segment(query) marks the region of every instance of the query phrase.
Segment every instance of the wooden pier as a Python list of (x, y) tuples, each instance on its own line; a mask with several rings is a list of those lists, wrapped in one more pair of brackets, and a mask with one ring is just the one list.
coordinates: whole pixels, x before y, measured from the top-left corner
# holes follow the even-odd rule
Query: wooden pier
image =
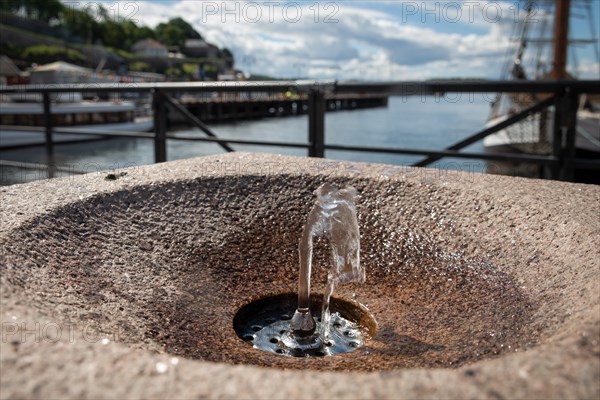
[[(288, 95), (279, 93), (274, 95), (251, 93), (246, 94), (238, 93), (222, 93), (213, 97), (184, 96), (179, 99), (179, 103), (183, 106), (193, 115), (205, 122), (221, 122), (299, 115), (307, 114), (309, 109), (308, 96), (304, 95)], [(326, 111), (350, 110), (381, 107), (388, 107), (388, 95), (356, 94), (337, 94), (325, 96)], [(167, 117), (170, 124), (182, 124), (187, 122), (185, 117), (168, 105)]]

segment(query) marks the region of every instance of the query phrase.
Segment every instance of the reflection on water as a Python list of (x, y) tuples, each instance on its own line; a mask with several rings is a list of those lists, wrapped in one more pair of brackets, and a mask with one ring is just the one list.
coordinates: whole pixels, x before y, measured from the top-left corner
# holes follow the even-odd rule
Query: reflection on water
[[(488, 114), (489, 103), (477, 98), (472, 102), (465, 94), (464, 99), (455, 102), (431, 97), (392, 97), (387, 108), (368, 109), (328, 113), (326, 117), (326, 143), (363, 146), (441, 149), (481, 129)], [(55, 145), (54, 163), (67, 171), (56, 174), (60, 176), (69, 175), (69, 171), (94, 172), (150, 164), (154, 161), (153, 141), (146, 139), (119, 138), (103, 141), (84, 143)], [(211, 125), (215, 132), (224, 138), (305, 143), (308, 139), (308, 119), (306, 115)], [(222, 149), (218, 145), (210, 143), (168, 140), (167, 155), (169, 160), (181, 159), (221, 153)], [(422, 158), (415, 156), (327, 151), (326, 158), (405, 165), (409, 165)], [(0, 152), (0, 160), (47, 164), (45, 148), (40, 147)], [(12, 167), (0, 167), (0, 183), (10, 184), (46, 178), (46, 170), (23, 170)], [(444, 159), (434, 165), (442, 168), (475, 171), (484, 169), (484, 162), (462, 159)], [(293, 155), (306, 155), (306, 150), (276, 147), (231, 145), (235, 150)], [(194, 128), (178, 130), (182, 134), (204, 137), (203, 133)], [(482, 142), (470, 146), (467, 151), (483, 151)]]

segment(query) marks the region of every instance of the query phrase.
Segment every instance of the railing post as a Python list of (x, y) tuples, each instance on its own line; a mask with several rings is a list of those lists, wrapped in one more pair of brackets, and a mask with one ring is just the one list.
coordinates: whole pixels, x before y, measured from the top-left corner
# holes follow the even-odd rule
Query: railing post
[(154, 143), (155, 163), (165, 162), (167, 160), (166, 141), (166, 122), (167, 114), (166, 116), (165, 94), (159, 90), (155, 90), (153, 94), (154, 129)]
[(44, 125), (45, 127), (45, 141), (47, 169), (47, 177), (52, 178), (55, 176), (54, 171), (55, 162), (54, 158), (53, 137), (53, 126), (51, 110), (51, 106), (50, 93), (44, 91), (43, 96)]
[(562, 150), (563, 146), (563, 125), (562, 121), (564, 104), (564, 93), (561, 93), (555, 95), (554, 109), (552, 151), (552, 155), (559, 160), (558, 164), (553, 164), (551, 171), (551, 179), (557, 180), (560, 179), (563, 162), (563, 154)]
[(572, 93), (567, 86), (566, 91), (563, 120), (563, 124), (566, 136), (565, 137), (565, 143), (562, 173), (561, 174), (561, 180), (568, 181), (574, 181), (574, 168), (576, 153), (576, 149), (575, 145), (576, 137), (577, 112), (578, 108), (578, 96)]
[(574, 181), (574, 175), (575, 151), (576, 126), (578, 103), (578, 95), (571, 93), (570, 88), (566, 86), (565, 90), (556, 96), (554, 117), (553, 146), (553, 155), (559, 159), (559, 164), (554, 167), (552, 171), (552, 179), (567, 181)]
[(325, 97), (323, 92), (317, 89), (312, 89), (309, 93), (308, 105), (309, 123), (309, 141), (310, 145), (308, 155), (310, 157), (324, 157), (324, 130), (325, 108)]

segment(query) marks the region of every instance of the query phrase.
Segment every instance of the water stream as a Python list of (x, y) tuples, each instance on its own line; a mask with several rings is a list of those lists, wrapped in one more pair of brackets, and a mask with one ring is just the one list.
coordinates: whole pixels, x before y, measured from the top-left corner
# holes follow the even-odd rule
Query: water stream
[[(317, 199), (307, 218), (299, 245), (300, 265), (298, 300), (298, 307), (291, 321), (288, 342), (297, 341), (300, 346), (317, 347), (329, 338), (332, 326), (329, 305), (331, 297), (336, 285), (352, 282), (365, 282), (365, 272), (360, 263), (360, 237), (355, 203), (357, 195), (356, 190), (351, 187), (339, 188), (326, 182), (316, 190)], [(332, 262), (328, 270), (328, 279), (322, 307), (320, 329), (317, 331), (317, 325), (310, 311), (310, 280), (312, 265), (313, 238), (321, 236), (327, 239), (331, 248)]]
[[(292, 297), (286, 301), (269, 299), (252, 303), (239, 311), (234, 322), (238, 336), (256, 348), (282, 355), (297, 357), (316, 357), (329, 356), (355, 350), (363, 345), (367, 337), (366, 328), (358, 324), (358, 320), (350, 309), (363, 313), (360, 306), (348, 303), (340, 309), (341, 300), (331, 298), (337, 284), (365, 281), (365, 271), (360, 262), (360, 238), (356, 208), (357, 191), (351, 187), (340, 188), (327, 183), (320, 186), (315, 192), (316, 200), (308, 215), (299, 244), (299, 282), (297, 307), (292, 316), (290, 312), (296, 305)], [(322, 237), (327, 240), (331, 250), (331, 263), (324, 267), (327, 271), (327, 283), (323, 299), (317, 298), (311, 302), (310, 284), (313, 252), (313, 240), (317, 237)], [(330, 313), (330, 303), (332, 308), (336, 312)]]

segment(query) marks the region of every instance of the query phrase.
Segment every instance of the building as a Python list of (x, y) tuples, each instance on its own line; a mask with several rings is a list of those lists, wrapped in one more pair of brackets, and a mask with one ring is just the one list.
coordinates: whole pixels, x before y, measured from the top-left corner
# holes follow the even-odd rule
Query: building
[(213, 59), (220, 58), (220, 52), (218, 47), (201, 39), (186, 39), (182, 52), (188, 57), (197, 58), (209, 58)]
[(114, 83), (119, 82), (119, 77), (115, 72), (107, 71), (97, 72), (87, 68), (61, 61), (51, 63), (39, 66), (29, 71), (31, 84), (57, 84), (80, 83)]
[[(68, 84), (77, 83), (93, 84), (98, 83), (118, 83), (121, 79), (115, 72), (109, 71), (105, 71), (97, 72), (87, 68), (61, 61), (57, 61), (49, 64), (38, 66), (28, 71), (30, 83), (34, 85)], [(52, 96), (53, 100), (71, 102), (83, 100), (82, 93), (78, 92), (68, 92), (70, 93), (56, 94)], [(27, 100), (36, 101), (42, 100), (40, 95), (34, 94)], [(89, 96), (93, 96), (90, 92), (85, 94)]]
[(21, 72), (19, 68), (13, 63), (11, 59), (4, 55), (0, 55), (0, 84), (15, 83), (19, 83), (19, 79)]
[(166, 46), (159, 42), (153, 39), (143, 39), (133, 44), (132, 49), (135, 55), (143, 57), (154, 58), (164, 58), (168, 57), (168, 50)]

